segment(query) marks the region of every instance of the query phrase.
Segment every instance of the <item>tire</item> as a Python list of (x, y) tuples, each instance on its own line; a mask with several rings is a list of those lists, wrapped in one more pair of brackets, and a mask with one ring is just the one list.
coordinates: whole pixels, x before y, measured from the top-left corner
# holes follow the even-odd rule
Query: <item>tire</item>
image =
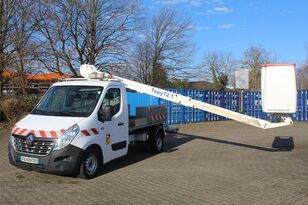
[(102, 159), (100, 152), (95, 149), (87, 149), (83, 155), (81, 162), (80, 167), (79, 177), (85, 179), (91, 179), (97, 176), (97, 175), (101, 169)]
[(159, 128), (155, 128), (157, 129), (153, 129), (150, 134), (150, 142), (151, 152), (156, 153), (161, 153), (163, 151), (164, 145), (164, 134), (163, 129)]

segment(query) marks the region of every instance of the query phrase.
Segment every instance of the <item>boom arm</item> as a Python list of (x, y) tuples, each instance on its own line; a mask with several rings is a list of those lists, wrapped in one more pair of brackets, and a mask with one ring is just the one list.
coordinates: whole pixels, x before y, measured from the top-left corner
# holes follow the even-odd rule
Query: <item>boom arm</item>
[(268, 121), (256, 118), (226, 109), (210, 104), (196, 100), (190, 98), (185, 96), (174, 93), (161, 89), (134, 81), (119, 77), (113, 75), (113, 78), (121, 81), (125, 84), (126, 88), (139, 92), (144, 93), (176, 103), (186, 106), (195, 108), (199, 109), (219, 115), (250, 125), (264, 129), (274, 128), (279, 127), (286, 126), (294, 124), (292, 120), (287, 114), (280, 114), (282, 121), (275, 123)]

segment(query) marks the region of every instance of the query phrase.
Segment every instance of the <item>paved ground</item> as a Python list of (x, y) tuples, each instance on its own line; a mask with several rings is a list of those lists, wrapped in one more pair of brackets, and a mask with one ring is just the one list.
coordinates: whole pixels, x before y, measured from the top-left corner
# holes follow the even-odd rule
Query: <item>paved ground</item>
[[(226, 122), (194, 124), (180, 126), (180, 134), (168, 137), (166, 143), (166, 151), (158, 155), (150, 155), (146, 146), (133, 146), (128, 156), (114, 161), (105, 166), (104, 174), (92, 180), (83, 180), (76, 178), (58, 176), (25, 171), (16, 168), (8, 164), (7, 154), (8, 132), (0, 132), (0, 204), (153, 204), (308, 204), (308, 123), (297, 123), (293, 126), (265, 131), (230, 121)], [(285, 149), (271, 148), (275, 137), (282, 137), (275, 141), (273, 146)], [(290, 149), (294, 141), (294, 150)]]

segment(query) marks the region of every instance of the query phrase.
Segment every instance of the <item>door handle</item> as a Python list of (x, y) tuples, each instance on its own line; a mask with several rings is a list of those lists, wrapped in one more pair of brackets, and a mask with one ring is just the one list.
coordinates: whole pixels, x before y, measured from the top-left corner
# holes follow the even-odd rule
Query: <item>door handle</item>
[(119, 126), (121, 126), (125, 124), (123, 122), (119, 122), (118, 125)]

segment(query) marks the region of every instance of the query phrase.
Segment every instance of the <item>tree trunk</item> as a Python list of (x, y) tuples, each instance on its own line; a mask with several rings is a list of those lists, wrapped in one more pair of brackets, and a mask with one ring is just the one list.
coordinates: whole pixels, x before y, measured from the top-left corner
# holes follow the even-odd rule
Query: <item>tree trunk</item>
[(4, 85), (2, 76), (1, 75), (0, 82), (0, 99), (3, 95), (3, 91)]
[(21, 80), (20, 78), (21, 86), (21, 91), (22, 95), (26, 95), (26, 75), (23, 73), (21, 73)]

